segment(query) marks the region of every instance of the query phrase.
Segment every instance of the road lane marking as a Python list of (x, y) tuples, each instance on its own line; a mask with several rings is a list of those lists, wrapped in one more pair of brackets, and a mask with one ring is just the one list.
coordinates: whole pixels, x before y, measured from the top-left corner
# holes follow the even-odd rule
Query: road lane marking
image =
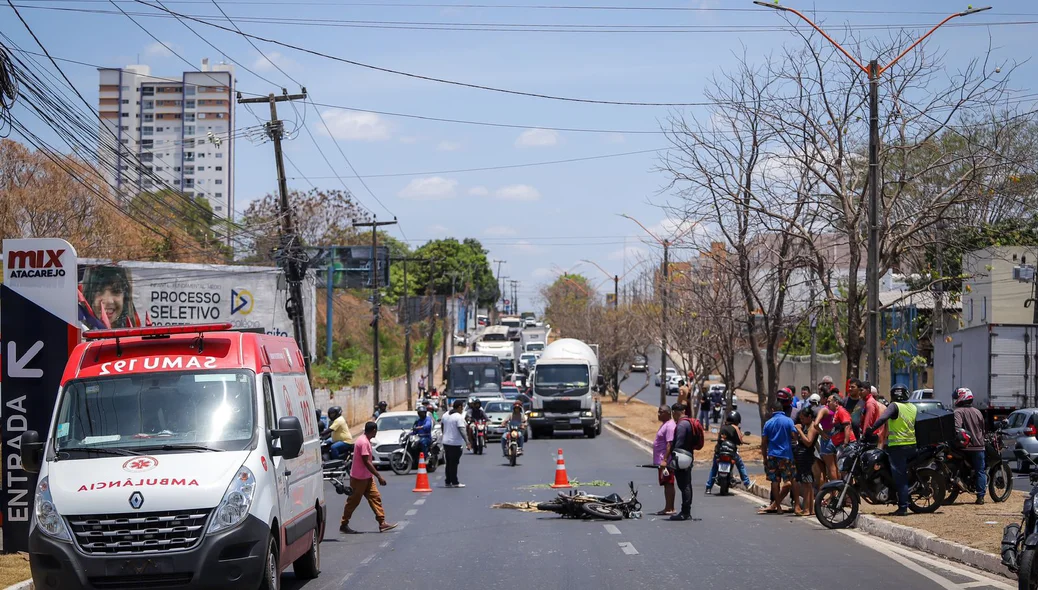
[(612, 535), (617, 535), (621, 534), (621, 533), (617, 526), (613, 524), (604, 524), (603, 526), (608, 533)]
[(380, 548), (385, 548), (389, 546), (391, 542), (392, 541), (385, 541), (380, 544)]
[(412, 510), (408, 510), (405, 514), (405, 516), (413, 516), (417, 514), (417, 509), (410, 509)]
[(405, 520), (399, 522), (396, 530), (403, 530), (409, 523), (410, 522)]
[(370, 555), (364, 559), (360, 562), (360, 565), (367, 565), (374, 557), (374, 555)]
[(414, 505), (418, 506), (423, 505), (426, 501), (425, 497), (420, 499), (416, 500), (414, 503)]
[(629, 555), (638, 555), (638, 552), (630, 542), (619, 542), (618, 544), (622, 550), (624, 554)]

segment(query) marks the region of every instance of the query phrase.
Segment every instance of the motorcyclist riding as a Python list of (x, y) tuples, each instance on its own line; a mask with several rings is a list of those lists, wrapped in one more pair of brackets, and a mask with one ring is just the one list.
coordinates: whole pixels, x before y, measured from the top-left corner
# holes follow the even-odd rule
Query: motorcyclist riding
[(514, 425), (519, 428), (520, 434), (518, 441), (519, 454), (523, 454), (523, 447), (524, 439), (523, 434), (526, 430), (526, 417), (521, 402), (517, 401), (513, 404), (512, 413), (504, 422), (505, 432), (501, 439), (502, 453), (507, 456), (507, 435), (510, 427)]
[(957, 429), (963, 429), (969, 434), (969, 442), (964, 450), (970, 460), (976, 474), (975, 486), (976, 496), (976, 504), (984, 504), (984, 499), (987, 486), (987, 471), (985, 461), (985, 420), (983, 414), (973, 406), (974, 396), (969, 388), (962, 387), (956, 390), (953, 395), (955, 425)]
[(433, 420), (429, 417), (427, 408), (424, 405), (417, 408), (418, 417), (413, 426), (412, 433), (418, 435), (418, 445), (420, 450), (427, 458), (429, 455), (429, 448), (432, 441)]
[(328, 428), (322, 432), (322, 438), (331, 436), (333, 442), (329, 450), (330, 456), (334, 459), (340, 459), (346, 456), (346, 454), (352, 451), (354, 446), (351, 433), (342, 412), (341, 406), (333, 406), (328, 409), (327, 413), (331, 422)]
[(466, 414), (466, 421), (469, 423), (482, 420), (487, 422), (488, 418), (486, 412), (483, 410), (481, 400), (475, 397), (469, 398), (469, 408)]
[(909, 391), (905, 385), (897, 384), (890, 389), (891, 403), (875, 423), (866, 430), (865, 434), (868, 439), (885, 424), (890, 423), (887, 441), (887, 452), (898, 497), (898, 509), (891, 515), (904, 516), (908, 515), (909, 496), (909, 484), (908, 463), (916, 454), (916, 445), (915, 426), (917, 409), (914, 404), (908, 403)]
[(383, 400), (379, 402), (374, 412), (373, 411), (372, 419), (375, 420), (382, 414), (388, 410), (388, 406), (387, 402)]
[[(732, 411), (726, 417), (725, 423), (719, 430), (717, 442), (715, 448), (713, 463), (706, 485), (706, 493), (711, 495), (713, 486), (717, 475), (718, 467), (717, 455), (721, 442), (726, 440), (737, 446), (743, 443), (743, 435), (740, 427), (741, 421), (741, 416), (738, 411)], [(748, 490), (751, 484), (743, 461), (737, 452), (734, 457), (734, 461), (738, 469), (743, 484)]]
[(715, 388), (710, 394), (711, 405), (714, 407), (718, 407), (722, 406), (724, 402), (723, 397), (723, 393), (719, 388)]

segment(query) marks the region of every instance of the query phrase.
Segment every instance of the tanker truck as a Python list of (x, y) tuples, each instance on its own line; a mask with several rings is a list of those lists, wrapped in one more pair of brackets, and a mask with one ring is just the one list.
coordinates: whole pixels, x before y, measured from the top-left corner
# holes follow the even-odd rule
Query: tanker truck
[(599, 363), (597, 354), (593, 348), (580, 340), (565, 338), (556, 341), (545, 347), (532, 376), (532, 408), (527, 417), (533, 438), (551, 436), (558, 431), (581, 431), (591, 439), (602, 431), (602, 414), (601, 403), (597, 394), (604, 382), (599, 373)]

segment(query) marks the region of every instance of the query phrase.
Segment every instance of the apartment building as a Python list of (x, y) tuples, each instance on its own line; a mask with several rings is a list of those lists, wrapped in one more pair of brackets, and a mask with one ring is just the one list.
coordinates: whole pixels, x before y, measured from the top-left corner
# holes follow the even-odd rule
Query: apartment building
[(117, 187), (122, 200), (127, 201), (139, 193), (171, 188), (191, 197), (205, 196), (217, 217), (234, 217), (234, 67), (226, 64), (211, 64), (204, 58), (199, 71), (182, 72), (178, 77), (152, 77), (149, 66), (143, 65), (99, 69), (99, 111), (102, 122), (99, 156), (111, 183)]

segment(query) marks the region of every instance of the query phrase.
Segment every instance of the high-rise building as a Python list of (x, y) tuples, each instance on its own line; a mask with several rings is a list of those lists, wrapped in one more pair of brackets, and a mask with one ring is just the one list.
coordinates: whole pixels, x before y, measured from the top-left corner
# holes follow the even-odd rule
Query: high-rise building
[(111, 183), (117, 187), (120, 199), (127, 201), (142, 192), (154, 192), (170, 188), (190, 197), (205, 196), (217, 217), (234, 218), (234, 70), (231, 64), (211, 64), (204, 58), (199, 71), (184, 72), (177, 78), (154, 77), (147, 65), (129, 65), (122, 69), (99, 68), (99, 111), (102, 122), (99, 156)]

